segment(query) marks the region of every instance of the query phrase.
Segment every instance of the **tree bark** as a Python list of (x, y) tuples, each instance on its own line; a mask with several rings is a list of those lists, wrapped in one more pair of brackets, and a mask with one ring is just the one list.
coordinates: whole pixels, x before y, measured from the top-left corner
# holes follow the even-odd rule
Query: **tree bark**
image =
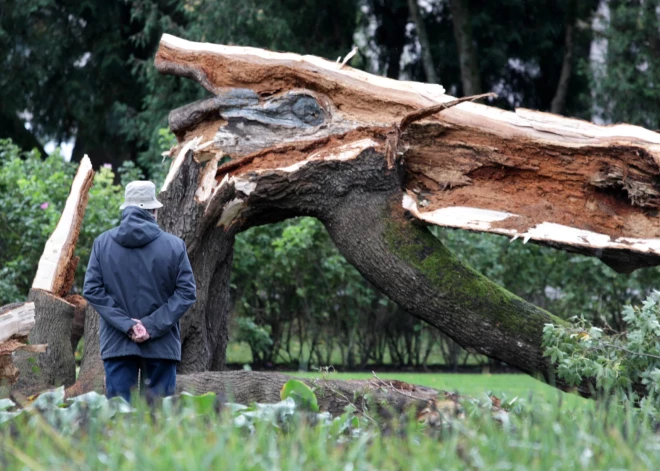
[[(161, 72), (194, 78), (216, 96), (212, 100), (215, 112), (193, 120), (196, 104), (171, 112), (170, 123), (181, 139), (179, 148), (199, 138), (193, 150), (198, 161), (220, 156), (231, 156), (233, 161), (218, 167), (215, 181), (207, 180), (210, 189), (224, 178), (258, 169), (285, 167), (299, 162), (332, 139), (339, 144), (341, 136), (360, 136), (371, 130), (390, 142), (390, 157), (395, 151), (406, 168), (402, 205), (421, 221), (442, 226), (501, 234), (524, 242), (531, 241), (599, 257), (621, 273), (660, 263), (660, 243), (655, 242), (660, 225), (654, 216), (660, 201), (657, 185), (660, 157), (660, 134), (630, 125), (599, 126), (586, 122), (528, 110), (509, 112), (474, 103), (463, 103), (410, 126), (394, 140), (394, 130), (406, 115), (424, 108), (453, 101), (440, 85), (393, 81), (315, 58), (250, 49), (192, 43), (164, 34), (155, 64)], [(307, 143), (302, 151), (292, 145)]]
[[(380, 415), (394, 411), (401, 413), (413, 409), (420, 410), (438, 399), (439, 391), (422, 386), (412, 385), (398, 381), (372, 379), (368, 380), (334, 380), (322, 378), (316, 379), (298, 378), (314, 390), (321, 411), (337, 416), (345, 412), (347, 407), (354, 406), (358, 411), (376, 415)], [(261, 403), (272, 403), (280, 401), (280, 392), (285, 383), (295, 377), (278, 373), (235, 371), (206, 372), (189, 375), (182, 375), (177, 377), (177, 392), (185, 392), (197, 393), (214, 392), (228, 401), (242, 404)]]
[(71, 347), (75, 355), (79, 341), (84, 337), (87, 304), (86, 300), (80, 295), (71, 295), (64, 298), (70, 303), (76, 306), (72, 324), (71, 341)]
[(28, 335), (29, 344), (47, 344), (46, 352), (38, 353), (23, 351), (17, 351), (14, 355), (14, 364), (20, 373), (16, 382), (12, 387), (12, 394), (21, 401), (25, 398), (42, 390), (63, 385), (70, 386), (75, 382), (75, 362), (71, 348), (70, 338), (75, 306), (48, 292), (32, 288), (27, 300), (35, 303), (35, 324)]
[(575, 24), (577, 16), (576, 11), (577, 5), (575, 0), (569, 0), (567, 9), (565, 29), (564, 54), (562, 64), (561, 72), (556, 91), (551, 103), (551, 112), (557, 114), (563, 114), (565, 110), (570, 80), (573, 68), (574, 40)]
[(105, 389), (105, 374), (100, 352), (100, 341), (99, 334), (100, 316), (89, 303), (85, 303), (83, 311), (84, 319), (84, 346), (82, 363), (77, 377), (75, 383), (65, 390), (66, 397), (72, 397), (92, 391), (100, 393), (104, 393)]
[(422, 60), (427, 81), (431, 83), (437, 83), (438, 80), (432, 55), (430, 43), (424, 21), (419, 7), (418, 0), (408, 0), (410, 14), (415, 25), (422, 55)]
[[(551, 314), (524, 301), (465, 266), (422, 226), (427, 223), (509, 235), (600, 257), (623, 271), (660, 263), (660, 244), (655, 236), (659, 227), (652, 214), (659, 201), (654, 187), (659, 175), (660, 135), (628, 125), (605, 127), (530, 111), (507, 112), (465, 102), (431, 117), (452, 100), (440, 86), (389, 80), (315, 58), (251, 49), (193, 43), (165, 35), (155, 61), (161, 72), (193, 78), (216, 96), (171, 112), (170, 123), (180, 140), (163, 192), (166, 196), (170, 185), (181, 185), (181, 192), (198, 195), (194, 208), (204, 208), (202, 216), (180, 217), (186, 211), (171, 208), (188, 229), (179, 232), (199, 249), (211, 226), (222, 229), (212, 237), (227, 237), (247, 228), (296, 216), (313, 216), (321, 220), (345, 257), (371, 282), (408, 312), (434, 325), (470, 351), (482, 353), (553, 383), (553, 368), (543, 356), (541, 337), (544, 324), (562, 322)], [(211, 318), (205, 306), (196, 306), (198, 319)], [(223, 155), (232, 158), (227, 164), (216, 165)], [(204, 174), (194, 169), (205, 161)], [(217, 260), (213, 253), (204, 260)]]
[(228, 334), (229, 285), (233, 253), (234, 231), (217, 226), (217, 201), (233, 197), (235, 190), (228, 188), (212, 193), (211, 183), (218, 165), (218, 159), (213, 159), (204, 166), (197, 160), (193, 158), (194, 154), (189, 148), (183, 148), (173, 163), (172, 171), (176, 172), (176, 178), (168, 178), (159, 197), (164, 206), (159, 214), (159, 223), (166, 231), (182, 238), (186, 243), (197, 286), (197, 301), (181, 320), (182, 359), (177, 370), (182, 373), (189, 373), (224, 368)]
[[(28, 336), (29, 345), (17, 344), (5, 349), (7, 353), (14, 352), (12, 357), (0, 353), (3, 366), (0, 379), (7, 379), (11, 386), (11, 393), (20, 400), (41, 390), (62, 385), (69, 386), (75, 381), (75, 368), (72, 324), (77, 305), (86, 304), (81, 297), (75, 296), (65, 299), (72, 286), (78, 259), (74, 253), (88, 198), (88, 192), (93, 182), (94, 173), (89, 159), (84, 157), (75, 176), (63, 212), (53, 233), (47, 241), (25, 307), (33, 306), (33, 323), (27, 315), (23, 323), (12, 323), (0, 324), (0, 338), (24, 334)], [(0, 311), (13, 312), (3, 307)]]
[(469, 9), (468, 0), (450, 0), (450, 4), (453, 22), (454, 34), (456, 40), (457, 46), (463, 91), (464, 95), (476, 95), (482, 93), (482, 88), (476, 48), (473, 36)]

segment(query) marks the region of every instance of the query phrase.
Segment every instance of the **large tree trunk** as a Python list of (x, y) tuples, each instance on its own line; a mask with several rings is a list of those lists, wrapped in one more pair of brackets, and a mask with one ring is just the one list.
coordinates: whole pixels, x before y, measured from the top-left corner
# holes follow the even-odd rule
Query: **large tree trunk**
[[(471, 103), (458, 104), (438, 85), (393, 81), (316, 58), (245, 48), (197, 44), (164, 35), (155, 65), (163, 72), (194, 78), (216, 96), (172, 111), (169, 124), (180, 140), (160, 196), (165, 205), (160, 221), (165, 229), (185, 239), (198, 286), (198, 301), (182, 321), (183, 355), (180, 386), (226, 391), (222, 374), (203, 371), (225, 367), (229, 282), (235, 234), (250, 227), (296, 216), (312, 216), (320, 219), (343, 254), (370, 281), (410, 313), (434, 325), (462, 345), (553, 383), (553, 367), (542, 356), (541, 335), (543, 324), (562, 322), (551, 314), (518, 298), (463, 264), (423, 227), (428, 223), (524, 238), (597, 257), (623, 271), (660, 264), (660, 240), (656, 239), (660, 150), (660, 134), (627, 125), (603, 127), (533, 111), (506, 112)], [(71, 321), (75, 307), (62, 298), (71, 279), (73, 232), (58, 227), (49, 246), (62, 255), (54, 257), (46, 249), (31, 295), (35, 302), (36, 320), (29, 339), (48, 343), (48, 351), (36, 360), (46, 375), (38, 387), (72, 383)], [(98, 335), (98, 318), (87, 312), (84, 331), (89, 343), (78, 384), (68, 389), (69, 395), (100, 388), (101, 364), (92, 335)], [(259, 381), (270, 384), (266, 396), (272, 399), (278, 381), (242, 373), (235, 382), (249, 384), (259, 398)], [(62, 218), (75, 228), (82, 216), (65, 208)], [(34, 390), (28, 372), (19, 382)], [(228, 155), (232, 160), (220, 166), (220, 159)], [(26, 361), (19, 374), (29, 369)]]
[(184, 373), (223, 369), (225, 365), (225, 353), (228, 341), (229, 285), (233, 256), (234, 230), (217, 226), (218, 212), (223, 208), (217, 203), (233, 198), (234, 188), (219, 189), (214, 193), (214, 180), (219, 158), (213, 158), (203, 166), (193, 158), (193, 152), (188, 145), (180, 151), (159, 197), (164, 206), (159, 215), (159, 223), (165, 230), (182, 238), (186, 243), (197, 286), (197, 301), (181, 320), (182, 360), (177, 371)]
[[(437, 405), (439, 391), (427, 387), (376, 378), (368, 380), (336, 380), (319, 378), (317, 379), (300, 379), (314, 389), (321, 412), (330, 412), (333, 416), (340, 415), (352, 406), (363, 413), (384, 415), (393, 412), (405, 412), (415, 408), (419, 411), (430, 404)], [(214, 392), (229, 401), (242, 404), (261, 403), (272, 403), (280, 401), (280, 392), (285, 383), (293, 377), (283, 374), (275, 373), (237, 371), (207, 372), (190, 375), (177, 376), (177, 392), (188, 392), (197, 393)]]
[[(541, 335), (545, 323), (562, 322), (551, 314), (520, 299), (461, 263), (422, 225), (431, 224), (502, 234), (596, 256), (623, 272), (660, 263), (660, 241), (655, 237), (660, 225), (656, 219), (660, 135), (644, 129), (625, 125), (606, 127), (531, 111), (507, 112), (468, 102), (443, 110), (454, 100), (438, 85), (393, 81), (312, 57), (282, 54), (256, 49), (194, 43), (164, 35), (155, 63), (161, 72), (193, 78), (215, 96), (172, 111), (169, 124), (181, 142), (171, 153), (175, 157), (162, 194), (168, 197), (173, 185), (179, 185), (177, 204), (168, 209), (175, 230), (204, 261), (205, 274), (201, 273), (202, 292), (220, 289), (209, 275), (222, 249), (204, 250), (213, 238), (229, 248), (234, 234), (251, 226), (303, 215), (319, 217), (344, 255), (370, 281), (409, 312), (439, 328), (463, 346), (553, 382), (553, 368), (542, 356)], [(199, 300), (191, 324), (214, 318), (208, 295)], [(210, 353), (188, 371), (198, 371), (211, 366)], [(211, 332), (196, 335), (212, 349)], [(217, 163), (225, 155), (232, 159), (223, 165)]]
[(476, 95), (482, 92), (480, 73), (478, 65), (476, 46), (473, 38), (469, 6), (468, 0), (450, 0), (454, 34), (456, 41), (461, 74), (461, 79), (464, 95)]
[[(19, 323), (0, 323), (0, 339), (9, 338), (8, 342), (14, 342), (13, 348), (2, 348), (4, 344), (0, 344), (0, 355), (5, 371), (0, 376), (11, 383), (11, 393), (19, 400), (44, 389), (60, 385), (69, 386), (75, 382), (75, 364), (72, 345), (72, 325), (77, 304), (86, 303), (79, 296), (65, 299), (72, 287), (78, 260), (74, 253), (87, 203), (89, 189), (93, 182), (94, 173), (89, 159), (85, 156), (80, 165), (58, 224), (46, 243), (28, 299), (23, 308), (33, 307), (32, 312)], [(21, 346), (22, 335), (27, 335), (28, 346)], [(7, 314), (15, 313), (16, 309), (8, 310)], [(37, 345), (41, 348), (27, 348)]]
[(419, 7), (418, 0), (408, 0), (408, 2), (410, 13), (416, 28), (418, 39), (420, 43), (423, 64), (427, 82), (434, 83), (438, 82), (431, 50), (430, 42), (428, 36), (425, 24)]
[(557, 114), (564, 114), (568, 92), (570, 79), (573, 68), (573, 60), (575, 45), (575, 30), (577, 15), (577, 0), (569, 0), (567, 8), (564, 37), (564, 53), (561, 71), (556, 91), (551, 103), (551, 112)]
[(35, 325), (30, 332), (28, 339), (30, 344), (48, 344), (45, 353), (36, 353), (25, 351), (14, 352), (14, 363), (20, 373), (17, 381), (12, 388), (12, 392), (19, 400), (42, 390), (63, 385), (68, 386), (75, 382), (75, 362), (70, 342), (72, 323), (75, 311), (75, 306), (52, 294), (42, 290), (32, 289), (27, 300), (35, 303), (35, 310), (36, 314)]

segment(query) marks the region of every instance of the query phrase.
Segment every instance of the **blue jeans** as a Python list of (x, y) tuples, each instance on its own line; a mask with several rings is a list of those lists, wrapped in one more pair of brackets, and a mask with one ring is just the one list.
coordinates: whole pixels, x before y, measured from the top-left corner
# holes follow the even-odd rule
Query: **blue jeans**
[(163, 397), (173, 395), (175, 391), (176, 381), (176, 361), (172, 360), (150, 359), (137, 356), (123, 356), (104, 360), (104, 367), (106, 375), (106, 394), (108, 398), (119, 396), (130, 402), (131, 394), (138, 386), (138, 372), (140, 379), (140, 393), (150, 401), (156, 397)]

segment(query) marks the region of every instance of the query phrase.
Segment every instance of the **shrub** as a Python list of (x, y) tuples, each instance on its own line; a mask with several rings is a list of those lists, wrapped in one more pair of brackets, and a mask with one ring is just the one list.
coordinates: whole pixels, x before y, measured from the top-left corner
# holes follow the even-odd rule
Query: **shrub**
[[(77, 163), (66, 162), (58, 150), (44, 159), (36, 150), (24, 152), (9, 140), (0, 140), (0, 207), (4, 208), (0, 214), (0, 305), (24, 300), (32, 283), (46, 241), (56, 226), (65, 203), (77, 168)], [(80, 290), (93, 239), (101, 233), (117, 224), (120, 217), (119, 207), (123, 192), (122, 187), (113, 183), (115, 176), (111, 168), (104, 166), (96, 173), (76, 252), (80, 257), (74, 290)]]

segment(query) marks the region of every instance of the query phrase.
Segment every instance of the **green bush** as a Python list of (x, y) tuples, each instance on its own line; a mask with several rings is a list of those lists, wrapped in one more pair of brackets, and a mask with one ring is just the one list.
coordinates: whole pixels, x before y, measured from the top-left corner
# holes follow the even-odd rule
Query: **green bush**
[[(0, 140), (0, 207), (4, 208), (0, 214), (0, 305), (24, 300), (32, 283), (46, 241), (56, 226), (67, 198), (78, 164), (66, 162), (58, 150), (44, 159), (37, 151), (24, 152), (9, 140)], [(119, 207), (123, 193), (122, 187), (113, 183), (115, 176), (111, 168), (103, 167), (96, 173), (89, 197), (89, 201), (76, 252), (81, 258), (76, 275), (75, 290), (80, 290), (93, 239), (101, 233), (117, 224), (120, 217)]]

